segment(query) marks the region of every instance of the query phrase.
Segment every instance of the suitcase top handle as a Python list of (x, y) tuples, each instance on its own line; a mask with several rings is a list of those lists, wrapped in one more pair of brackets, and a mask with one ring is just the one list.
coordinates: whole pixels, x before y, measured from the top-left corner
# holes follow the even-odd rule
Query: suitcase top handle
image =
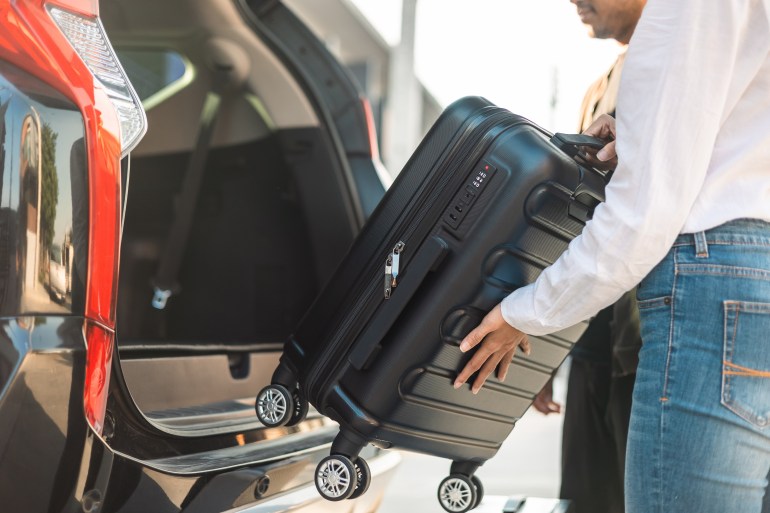
[(571, 157), (576, 157), (579, 153), (581, 147), (589, 147), (597, 149), (603, 148), (609, 142), (595, 137), (582, 134), (571, 134), (557, 133), (552, 136), (551, 142), (562, 151)]

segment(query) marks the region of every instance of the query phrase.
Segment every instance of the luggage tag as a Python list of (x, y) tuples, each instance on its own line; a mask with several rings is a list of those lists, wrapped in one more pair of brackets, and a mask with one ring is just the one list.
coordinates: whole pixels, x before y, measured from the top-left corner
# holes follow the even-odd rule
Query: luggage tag
[(400, 253), (405, 249), (405, 243), (399, 241), (388, 256), (386, 260), (385, 269), (384, 296), (386, 300), (391, 297), (393, 289), (397, 288), (400, 263)]

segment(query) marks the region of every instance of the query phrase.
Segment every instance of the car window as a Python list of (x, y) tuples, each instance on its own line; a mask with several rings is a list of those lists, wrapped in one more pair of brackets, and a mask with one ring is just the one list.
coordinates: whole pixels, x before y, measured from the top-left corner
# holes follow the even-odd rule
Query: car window
[(192, 80), (194, 74), (192, 65), (184, 56), (172, 50), (160, 48), (137, 49), (133, 48), (116, 48), (119, 59), (142, 102), (146, 111), (164, 101), (188, 85)]

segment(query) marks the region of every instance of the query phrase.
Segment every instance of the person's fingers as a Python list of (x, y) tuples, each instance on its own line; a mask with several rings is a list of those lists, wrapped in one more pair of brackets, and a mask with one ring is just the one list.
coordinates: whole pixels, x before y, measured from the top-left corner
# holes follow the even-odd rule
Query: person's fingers
[(498, 304), (483, 318), (479, 325), (472, 331), (461, 341), (460, 348), (463, 353), (468, 351), (480, 343), (488, 334), (492, 333), (501, 328), (507, 326), (507, 324), (502, 316), (501, 304)]
[(454, 388), (456, 389), (463, 385), (475, 372), (479, 370), (486, 360), (491, 352), (485, 350), (484, 346), (482, 345), (468, 362), (463, 369), (458, 375), (454, 383)]
[(470, 332), (460, 343), (460, 350), (465, 353), (477, 345), (478, 345), (491, 330), (490, 326), (482, 321), (482, 323)]
[(617, 157), (616, 148), (616, 142), (612, 141), (605, 146), (597, 152), (596, 156), (599, 160), (604, 162), (608, 161)]
[(481, 367), (473, 384), (472, 389), (473, 394), (477, 394), (484, 384), (489, 376), (493, 373), (504, 356), (498, 353), (494, 353), (488, 357)]
[(615, 119), (607, 114), (603, 114), (596, 119), (589, 127), (584, 130), (583, 134), (589, 135), (603, 139), (610, 139), (615, 137)]
[(611, 159), (607, 161), (603, 161), (598, 159), (596, 155), (600, 149), (588, 148), (584, 148), (584, 150), (581, 154), (581, 156), (588, 164), (597, 169), (607, 171), (615, 169), (617, 165), (617, 158)]
[(524, 335), (522, 339), (519, 341), (518, 346), (522, 349), (525, 354), (525, 355), (529, 356), (531, 353), (531, 344), (527, 335)]
[(504, 381), (506, 377), (510, 365), (515, 353), (515, 348), (513, 348), (507, 352), (500, 361), (498, 365), (498, 370), (497, 374), (500, 381)]
[(551, 412), (548, 406), (548, 402), (543, 399), (539, 393), (531, 405), (539, 412), (547, 416)]
[[(456, 378), (453, 387), (458, 388), (468, 381), (473, 374), (481, 370), (473, 385), (474, 393), (478, 392), (488, 376), (498, 369), (498, 376), (503, 380), (516, 348), (525, 336), (507, 323), (502, 315), (500, 303), (483, 318), (485, 319), (461, 341), (460, 348), (463, 353), (477, 346), (477, 350)], [(506, 360), (503, 365), (499, 365), (504, 357)]]
[(561, 413), (561, 405), (553, 400), (550, 390), (543, 389), (535, 398), (532, 405), (536, 410), (545, 415), (553, 413)]

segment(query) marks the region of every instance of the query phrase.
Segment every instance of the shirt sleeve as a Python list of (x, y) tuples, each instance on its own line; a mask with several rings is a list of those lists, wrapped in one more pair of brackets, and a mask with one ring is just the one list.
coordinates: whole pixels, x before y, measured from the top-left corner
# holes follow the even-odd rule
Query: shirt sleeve
[(542, 273), (536, 282), (514, 292), (502, 302), (503, 316), (509, 324), (530, 335), (543, 335), (565, 328), (593, 315), (639, 283), (666, 254), (683, 227), (703, 184), (720, 127), (731, 108), (738, 85), (732, 77), (753, 64), (739, 61), (742, 45), (750, 44), (745, 33), (757, 2), (749, 0), (649, 0), (630, 43), (621, 81), (617, 111), (617, 138), (618, 166), (606, 190), (606, 202), (599, 206), (579, 237), (575, 238), (560, 259)]

